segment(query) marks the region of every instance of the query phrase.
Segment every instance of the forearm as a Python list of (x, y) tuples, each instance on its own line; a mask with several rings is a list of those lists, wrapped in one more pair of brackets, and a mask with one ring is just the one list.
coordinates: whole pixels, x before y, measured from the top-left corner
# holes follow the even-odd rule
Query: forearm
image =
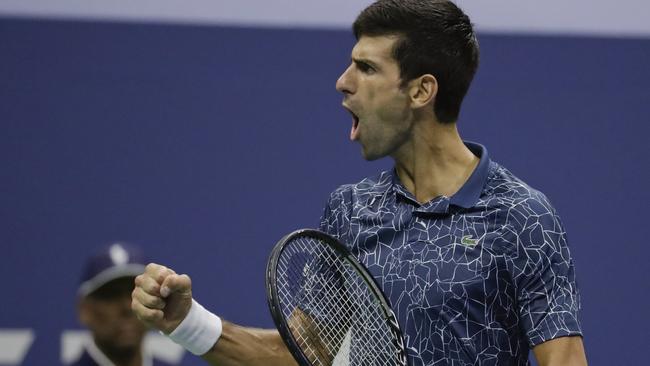
[(202, 356), (204, 360), (213, 365), (226, 366), (238, 366), (242, 365), (253, 366), (257, 365), (266, 366), (277, 366), (297, 365), (295, 361), (286, 347), (277, 330), (272, 330), (242, 327), (235, 324), (223, 321), (223, 326), (222, 333), (219, 339), (216, 343), (207, 353)]

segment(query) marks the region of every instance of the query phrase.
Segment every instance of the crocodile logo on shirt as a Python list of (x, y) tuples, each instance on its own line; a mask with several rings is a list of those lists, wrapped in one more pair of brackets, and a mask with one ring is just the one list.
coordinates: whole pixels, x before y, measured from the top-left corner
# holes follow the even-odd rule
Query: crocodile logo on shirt
[(471, 235), (466, 235), (462, 237), (461, 242), (462, 245), (472, 248), (476, 246), (478, 243), (478, 239), (474, 239)]

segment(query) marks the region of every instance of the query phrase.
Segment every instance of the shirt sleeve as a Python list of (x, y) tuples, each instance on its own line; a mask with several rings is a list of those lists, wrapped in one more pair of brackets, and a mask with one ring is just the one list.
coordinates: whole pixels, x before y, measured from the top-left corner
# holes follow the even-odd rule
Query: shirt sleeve
[(580, 299), (575, 277), (574, 264), (567, 245), (566, 234), (559, 218), (546, 199), (541, 193), (539, 197), (533, 198), (518, 208), (519, 212), (518, 222), (523, 225), (517, 237), (517, 248), (513, 258), (513, 278), (517, 291), (517, 301), (521, 325), (531, 347), (558, 337), (582, 334), (578, 318)]
[(352, 203), (350, 198), (346, 199), (349, 194), (346, 186), (341, 186), (331, 194), (324, 208), (320, 221), (319, 230), (332, 236), (344, 243), (348, 243), (346, 236), (349, 230), (349, 211), (350, 213)]

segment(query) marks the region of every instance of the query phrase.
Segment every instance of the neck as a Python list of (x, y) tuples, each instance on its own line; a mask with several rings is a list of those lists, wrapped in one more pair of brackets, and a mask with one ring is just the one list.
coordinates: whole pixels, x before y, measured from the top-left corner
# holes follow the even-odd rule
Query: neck
[(478, 164), (479, 160), (464, 144), (459, 135), (455, 124), (441, 124), (435, 120), (415, 124), (411, 141), (393, 155), (395, 161), (397, 174), (407, 190), (413, 194), (419, 203), (424, 203), (440, 196), (450, 197), (458, 191), (467, 180)]

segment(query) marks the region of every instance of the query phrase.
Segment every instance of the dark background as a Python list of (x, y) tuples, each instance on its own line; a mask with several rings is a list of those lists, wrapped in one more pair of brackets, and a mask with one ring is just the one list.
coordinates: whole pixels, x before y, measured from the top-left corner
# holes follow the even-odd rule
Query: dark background
[[(32, 328), (37, 336), (24, 364), (45, 365), (59, 359), (61, 331), (76, 328), (75, 296), (83, 258), (109, 241), (123, 240), (141, 244), (153, 259), (193, 276), (195, 298), (227, 320), (260, 327), (272, 326), (264, 295), (264, 272), (267, 255), (277, 239), (292, 229), (316, 226), (328, 194), (340, 184), (353, 182), (392, 165), (389, 160), (367, 163), (360, 156), (359, 145), (349, 143), (350, 116), (340, 107), (341, 96), (334, 89), (335, 80), (347, 65), (354, 40), (348, 31), (269, 29), (22, 20), (4, 18), (0, 20), (0, 273), (1, 284), (0, 328)], [(483, 60), (460, 117), (459, 127), (464, 138), (486, 144), (492, 158), (550, 197), (566, 224), (582, 295), (585, 343), (591, 365), (645, 365), (649, 323), (648, 239), (648, 137), (650, 40), (640, 39), (549, 37), (479, 34)], [(186, 354), (185, 365), (202, 364), (198, 358)]]

